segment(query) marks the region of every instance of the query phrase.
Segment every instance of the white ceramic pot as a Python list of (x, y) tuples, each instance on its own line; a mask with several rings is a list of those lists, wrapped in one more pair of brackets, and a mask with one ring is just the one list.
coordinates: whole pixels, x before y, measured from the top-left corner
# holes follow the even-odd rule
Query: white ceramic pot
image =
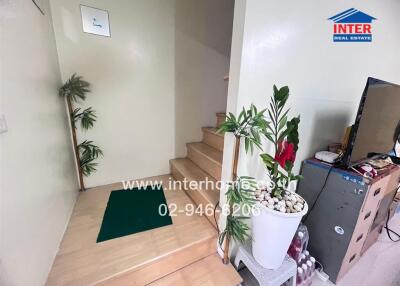
[(291, 242), (297, 229), (302, 217), (308, 212), (308, 204), (305, 202), (303, 210), (297, 213), (283, 213), (268, 208), (258, 203), (259, 215), (252, 215), (252, 249), (253, 255), (256, 261), (265, 268), (270, 269), (278, 269), (282, 264)]

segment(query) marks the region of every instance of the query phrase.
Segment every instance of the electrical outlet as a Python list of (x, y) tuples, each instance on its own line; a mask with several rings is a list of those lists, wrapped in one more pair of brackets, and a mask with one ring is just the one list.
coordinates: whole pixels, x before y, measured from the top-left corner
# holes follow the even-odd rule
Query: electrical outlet
[(3, 133), (7, 132), (8, 131), (6, 119), (4, 114), (2, 113), (0, 113), (0, 134)]

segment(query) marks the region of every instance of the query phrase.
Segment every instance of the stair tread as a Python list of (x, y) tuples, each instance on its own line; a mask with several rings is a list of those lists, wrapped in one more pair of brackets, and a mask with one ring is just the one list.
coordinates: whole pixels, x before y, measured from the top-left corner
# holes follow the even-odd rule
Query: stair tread
[(213, 127), (202, 127), (202, 129), (204, 132), (208, 132), (213, 134), (217, 136), (223, 137), (224, 135), (221, 133), (217, 133), (217, 128)]
[[(116, 238), (100, 243), (95, 243), (103, 220), (104, 213), (108, 203), (110, 194), (114, 190), (119, 190), (123, 188), (122, 182), (103, 186), (97, 187), (79, 194), (67, 228), (47, 281), (47, 285), (131, 285), (131, 281), (136, 281), (138, 285), (144, 285), (215, 253), (217, 235), (214, 228), (206, 218), (197, 214), (191, 215), (177, 211), (171, 217), (173, 223), (165, 226)], [(170, 185), (170, 175), (160, 176), (135, 180), (138, 184), (145, 183), (158, 182), (164, 186), (163, 191), (167, 205), (175, 204), (178, 210), (182, 210), (192, 202), (189, 196), (174, 185)], [(101, 271), (96, 263), (101, 260)], [(128, 284), (120, 281), (130, 281)]]
[(223, 264), (218, 254), (212, 254), (202, 259), (179, 270), (149, 284), (152, 286), (201, 286), (207, 285), (208, 286), (234, 286), (242, 283), (242, 278), (231, 264)]
[[(187, 158), (179, 158), (171, 160), (171, 164), (173, 164), (176, 169), (178, 169), (181, 174), (189, 181), (198, 181), (196, 182), (205, 181), (207, 177), (209, 181), (216, 181), (209, 175), (200, 168), (189, 159)], [(211, 203), (215, 206), (219, 200), (219, 191), (214, 189), (201, 189), (197, 191), (205, 197), (207, 201)]]
[(222, 162), (223, 154), (222, 152), (204, 143), (200, 142), (196, 142), (192, 143), (187, 143), (188, 148), (192, 148), (202, 153), (209, 158), (215, 162), (222, 166)]

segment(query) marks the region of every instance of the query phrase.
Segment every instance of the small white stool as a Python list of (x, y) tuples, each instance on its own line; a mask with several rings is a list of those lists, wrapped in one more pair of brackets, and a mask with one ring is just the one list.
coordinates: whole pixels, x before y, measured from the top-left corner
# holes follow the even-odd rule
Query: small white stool
[(254, 276), (257, 280), (261, 286), (279, 286), (283, 284), (289, 280), (289, 283), (286, 285), (295, 286), (296, 284), (297, 266), (295, 262), (292, 258), (287, 255), (286, 256), (282, 264), (278, 269), (274, 270), (270, 270), (262, 267), (253, 257), (250, 243), (239, 246), (237, 254), (234, 263), (237, 269), (238, 269), (241, 261), (245, 265)]

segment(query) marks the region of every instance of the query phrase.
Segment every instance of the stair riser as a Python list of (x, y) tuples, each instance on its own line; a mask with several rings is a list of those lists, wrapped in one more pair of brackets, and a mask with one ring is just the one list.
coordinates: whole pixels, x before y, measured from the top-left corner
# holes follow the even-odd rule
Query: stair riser
[(207, 173), (217, 180), (220, 180), (221, 176), (221, 170), (222, 166), (218, 163), (208, 157), (204, 154), (200, 152), (189, 146), (188, 145), (187, 152), (188, 158), (191, 160), (202, 169)]
[[(205, 211), (204, 215), (215, 228), (217, 228), (217, 226), (215, 222), (214, 215), (208, 216), (206, 211), (205, 213), (207, 206), (208, 205), (212, 205), (213, 208), (215, 206), (203, 196), (202, 196), (200, 192), (196, 190), (186, 189), (188, 190), (184, 189), (185, 193), (192, 199), (196, 206), (201, 206), (202, 210)], [(170, 168), (172, 176), (177, 180), (179, 181), (183, 181), (185, 177), (184, 176), (174, 165), (175, 164), (170, 164)], [(216, 216), (217, 222), (219, 218), (219, 211), (218, 213), (217, 211)]]
[(224, 114), (217, 114), (217, 125), (215, 126), (219, 127), (224, 121), (225, 123), (226, 115)]
[(224, 143), (224, 137), (211, 133), (212, 132), (203, 131), (203, 142), (214, 148), (215, 148), (220, 151), (223, 151)]
[(152, 263), (145, 265), (141, 268), (123, 273), (113, 278), (109, 279), (95, 285), (108, 286), (133, 285), (138, 286), (146, 285), (152, 282), (178, 270), (188, 265), (215, 253), (216, 238), (211, 238), (195, 244), (191, 246), (175, 252), (165, 257), (158, 259)]

